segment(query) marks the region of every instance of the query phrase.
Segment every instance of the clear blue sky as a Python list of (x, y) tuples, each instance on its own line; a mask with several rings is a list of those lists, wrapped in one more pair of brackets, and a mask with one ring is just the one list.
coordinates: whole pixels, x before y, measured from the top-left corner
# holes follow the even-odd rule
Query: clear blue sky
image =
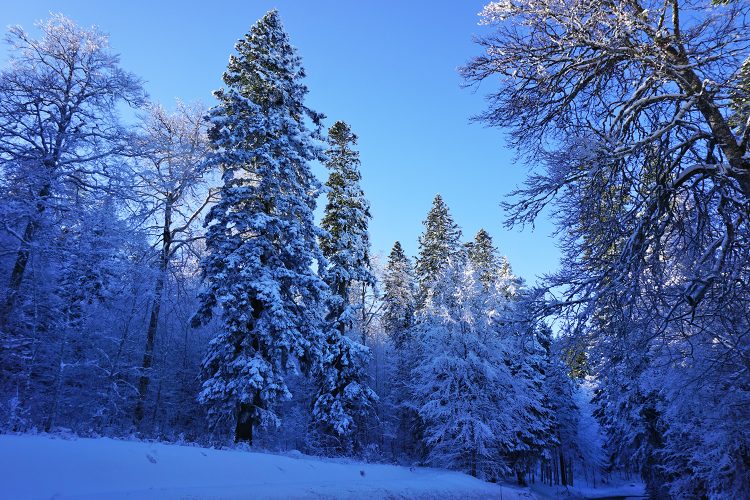
[[(559, 252), (551, 236), (552, 225), (544, 219), (534, 229), (506, 231), (502, 225), (504, 215), (499, 205), (505, 194), (521, 183), (527, 168), (505, 147), (503, 131), (468, 122), (471, 116), (483, 110), (485, 89), (463, 89), (456, 69), (481, 50), (471, 39), (482, 31), (477, 14), (485, 1), (364, 0), (350, 1), (318, 0), (255, 0), (167, 1), (21, 0), (3, 2), (0, 17), (2, 27), (18, 23), (28, 30), (51, 12), (61, 12), (81, 25), (96, 25), (111, 35), (112, 49), (121, 54), (123, 67), (141, 76), (152, 99), (171, 108), (176, 98), (213, 104), (211, 92), (221, 85), (221, 75), (236, 42), (262, 14), (276, 6), (307, 71), (310, 107), (327, 115), (327, 126), (340, 119), (347, 121), (359, 136), (364, 189), (372, 205), (371, 238), (374, 252), (387, 253), (395, 240), (400, 240), (408, 253), (415, 256), (422, 223), (436, 193), (442, 194), (468, 240), (482, 227), (489, 231), (502, 253), (507, 255), (516, 273), (533, 283), (538, 275), (557, 269)], [(3, 46), (0, 63), (4, 64), (8, 46)], [(323, 180), (326, 172), (319, 168), (315, 170)]]

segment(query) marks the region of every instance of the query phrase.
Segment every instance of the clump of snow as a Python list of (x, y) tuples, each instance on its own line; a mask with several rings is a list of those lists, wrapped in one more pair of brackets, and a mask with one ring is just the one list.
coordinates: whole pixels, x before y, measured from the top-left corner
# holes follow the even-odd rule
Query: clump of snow
[(0, 498), (21, 500), (39, 498), (74, 499), (165, 499), (180, 498), (203, 499), (319, 498), (496, 498), (510, 499), (533, 498), (529, 490), (487, 483), (464, 474), (444, 470), (351, 462), (322, 461), (296, 452), (285, 456), (234, 450), (220, 450), (169, 444), (105, 439), (58, 439), (42, 435), (0, 435), (0, 469), (4, 472), (0, 484)]

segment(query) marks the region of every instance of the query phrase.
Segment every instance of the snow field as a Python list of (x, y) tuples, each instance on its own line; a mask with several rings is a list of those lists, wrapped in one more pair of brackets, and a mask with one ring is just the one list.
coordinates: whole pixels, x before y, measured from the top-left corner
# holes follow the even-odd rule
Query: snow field
[(60, 439), (42, 435), (0, 435), (0, 500), (51, 499), (176, 499), (341, 498), (421, 498), (503, 499), (510, 500), (534, 497), (527, 490), (487, 483), (461, 473), (435, 469), (327, 460), (296, 454), (290, 456), (233, 450), (222, 450), (149, 442), (125, 441), (103, 438)]

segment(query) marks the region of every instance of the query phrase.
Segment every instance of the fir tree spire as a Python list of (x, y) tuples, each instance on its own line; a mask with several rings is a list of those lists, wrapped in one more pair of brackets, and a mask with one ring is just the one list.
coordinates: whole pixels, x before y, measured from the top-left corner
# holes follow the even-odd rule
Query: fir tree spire
[(315, 140), (319, 132), (307, 128), (307, 118), (317, 125), (322, 117), (305, 106), (304, 100), (307, 90), (301, 81), (304, 73), (295, 49), (291, 46), (276, 11), (271, 11), (255, 24), (247, 35), (238, 41), (223, 78), (226, 87), (214, 93), (219, 103), (210, 112), (211, 127), (210, 136), (214, 150), (209, 160), (222, 168), (223, 178), (219, 201), (210, 211), (206, 219), (208, 256), (201, 263), (208, 287), (193, 323), (203, 323), (210, 318), (215, 306), (221, 306), (221, 328), (212, 341), (203, 363), (203, 387), (198, 399), (208, 407), (210, 421), (215, 424), (232, 415), (236, 423), (235, 440), (252, 442), (254, 426), (279, 423), (273, 408), (278, 401), (291, 397), (284, 379), (284, 372), (295, 365), (294, 359), (305, 361), (318, 359), (322, 336), (322, 303), (327, 292), (326, 284), (313, 272), (313, 262), (323, 260), (317, 242), (320, 231), (314, 224), (315, 195), (320, 187), (307, 163), (320, 157), (321, 151)]
[(472, 242), (467, 243), (467, 253), (475, 270), (478, 274), (480, 280), (485, 287), (490, 286), (497, 278), (500, 266), (499, 258), (491, 237), (487, 231), (480, 229)]
[(486, 289), (492, 286), (499, 286), (507, 298), (515, 298), (522, 284), (521, 280), (513, 274), (509, 261), (505, 256), (501, 256), (494, 244), (492, 238), (486, 230), (480, 228), (473, 241), (466, 243), (467, 255), (478, 275), (480, 280)]
[(347, 337), (346, 333), (351, 330), (354, 316), (358, 307), (350, 303), (349, 298), (352, 285), (356, 283), (374, 287), (376, 280), (370, 268), (368, 226), (370, 217), (369, 204), (360, 185), (359, 154), (354, 148), (358, 139), (346, 122), (337, 121), (329, 130), (325, 165), (330, 171), (326, 207), (321, 225), (325, 232), (320, 241), (322, 251), (327, 261), (320, 273), (332, 292), (328, 300), (327, 331), (324, 356), (317, 377), (318, 392), (313, 403), (313, 422), (319, 426), (320, 440), (336, 443), (339, 452), (350, 447), (353, 432), (359, 417), (363, 417), (378, 396), (366, 385), (366, 369), (370, 356), (369, 349)]
[(415, 287), (411, 260), (406, 255), (399, 241), (396, 241), (391, 251), (385, 268), (384, 279), (383, 312), (383, 328), (393, 342), (396, 349), (400, 349), (407, 343), (406, 338), (409, 329), (413, 326), (415, 305)]
[(359, 154), (354, 148), (357, 142), (357, 137), (346, 122), (338, 121), (329, 129), (328, 136), (329, 149), (325, 152), (327, 159), (325, 163), (330, 172), (326, 185), (329, 189), (327, 196), (327, 203), (321, 226), (327, 233), (321, 239), (320, 245), (323, 253), (327, 260), (327, 265), (322, 273), (334, 296), (331, 305), (331, 320), (337, 323), (337, 327), (342, 334), (351, 328), (353, 311), (347, 311), (350, 288), (353, 282), (365, 283), (370, 286), (375, 286), (375, 278), (370, 269), (368, 224), (371, 217), (368, 202), (360, 185), (361, 178)]
[(452, 217), (447, 206), (439, 193), (434, 199), (430, 210), (424, 222), (425, 230), (419, 238), (419, 253), (416, 264), (416, 274), (419, 285), (420, 304), (423, 302), (431, 286), (439, 277), (450, 259), (456, 256), (463, 250), (460, 242), (462, 234), (461, 230)]

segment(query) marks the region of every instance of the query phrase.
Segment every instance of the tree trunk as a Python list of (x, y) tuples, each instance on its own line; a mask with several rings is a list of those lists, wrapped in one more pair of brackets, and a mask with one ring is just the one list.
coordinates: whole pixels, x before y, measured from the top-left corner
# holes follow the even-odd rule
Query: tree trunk
[(0, 312), (0, 329), (4, 329), (9, 318), (16, 304), (17, 297), (21, 286), (30, 255), (31, 250), (31, 246), (38, 228), (39, 218), (46, 208), (46, 201), (50, 194), (51, 190), (51, 184), (45, 184), (39, 192), (39, 201), (36, 206), (37, 210), (37, 214), (27, 223), (11, 274), (5, 299)]
[[(339, 310), (335, 312), (336, 315), (335, 320), (339, 320), (346, 309), (348, 302), (350, 283), (343, 280), (339, 282), (338, 287), (337, 293), (342, 300), (342, 304)], [(339, 321), (338, 326), (338, 330), (343, 337), (346, 333), (347, 326), (344, 322)]]
[(150, 370), (153, 364), (153, 353), (159, 318), (165, 280), (170, 257), (171, 239), (171, 222), (172, 202), (168, 201), (165, 207), (163, 230), (163, 236), (161, 256), (159, 266), (159, 272), (155, 286), (154, 299), (150, 314), (146, 338), (146, 344), (144, 352), (138, 390), (138, 398), (134, 412), (134, 423), (139, 426), (144, 416), (144, 406), (150, 380)]
[(139, 425), (144, 416), (144, 411), (145, 401), (150, 381), (150, 370), (153, 364), (153, 354), (156, 334), (157, 330), (164, 283), (164, 275), (160, 273), (157, 279), (154, 296), (154, 301), (151, 310), (147, 332), (145, 350), (144, 352), (138, 388), (138, 398), (134, 413), (134, 420), (136, 425)]
[(518, 485), (523, 487), (527, 486), (527, 485), (525, 477), (525, 471), (522, 469), (518, 468), (517, 470), (516, 468), (516, 473), (517, 481)]
[(23, 240), (17, 254), (16, 261), (13, 267), (9, 282), (8, 288), (2, 310), (0, 313), (0, 327), (4, 327), (14, 307), (30, 254), (30, 243), (36, 230), (36, 225), (34, 221), (29, 221), (23, 235)]
[(552, 475), (553, 475), (555, 485), (560, 485), (560, 477), (558, 463), (553, 453), (551, 460)]
[(573, 465), (572, 459), (571, 461), (568, 461), (568, 480), (569, 486), (574, 486)]
[(251, 446), (253, 439), (253, 427), (254, 423), (251, 417), (250, 404), (240, 404), (239, 406), (235, 431), (235, 443), (244, 442)]
[(567, 472), (564, 457), (563, 451), (561, 449), (559, 454), (560, 470), (560, 475), (561, 483), (563, 486), (567, 486), (568, 484)]
[(363, 282), (362, 287), (361, 309), (362, 333), (361, 331), (362, 339), (362, 345), (367, 347), (367, 328), (368, 330), (367, 322), (366, 297), (367, 283)]

